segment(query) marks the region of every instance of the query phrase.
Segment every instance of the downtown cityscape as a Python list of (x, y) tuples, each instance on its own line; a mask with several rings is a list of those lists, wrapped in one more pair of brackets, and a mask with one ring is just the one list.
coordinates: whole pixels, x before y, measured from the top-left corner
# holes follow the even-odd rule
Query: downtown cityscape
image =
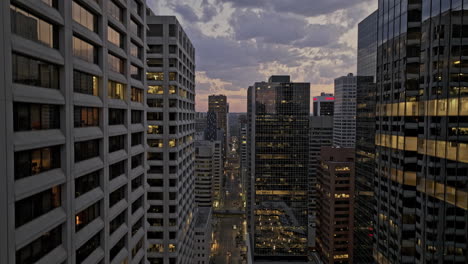
[(0, 171), (0, 264), (259, 264), (266, 263), (353, 264), (468, 264), (468, 0), (27, 0), (1, 0), (1, 15)]

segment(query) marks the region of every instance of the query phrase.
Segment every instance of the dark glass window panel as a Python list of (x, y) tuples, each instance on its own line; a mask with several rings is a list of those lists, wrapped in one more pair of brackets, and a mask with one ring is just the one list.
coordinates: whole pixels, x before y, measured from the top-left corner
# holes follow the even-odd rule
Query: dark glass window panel
[(121, 175), (125, 174), (125, 164), (126, 160), (120, 162), (118, 162), (109, 166), (109, 181)]
[(143, 121), (143, 111), (137, 110), (132, 110), (131, 113), (131, 123), (133, 124), (142, 123)]
[(78, 58), (88, 62), (91, 63), (97, 64), (98, 62), (97, 48), (93, 45), (84, 40), (81, 39), (75, 36), (73, 38), (73, 55)]
[(88, 94), (96, 96), (100, 95), (99, 94), (99, 77), (95, 76), (85, 73), (77, 71), (74, 71), (73, 80), (74, 91), (80, 93)]
[(11, 32), (20, 36), (39, 43), (43, 44), (52, 48), (58, 48), (58, 28), (52, 24), (37, 17), (29, 13), (22, 9), (12, 5), (10, 6), (11, 14)]
[(143, 159), (143, 154), (138, 154), (140, 155), (133, 156), (131, 160), (131, 164), (132, 168), (133, 169), (141, 165), (142, 165)]
[(133, 133), (131, 136), (131, 145), (134, 146), (142, 144), (143, 139), (143, 135), (140, 131), (140, 133)]
[(17, 180), (44, 172), (61, 167), (60, 146), (53, 146), (44, 148), (15, 152), (15, 179)]
[(172, 37), (176, 37), (176, 25), (174, 24), (169, 24), (169, 36)]
[(17, 228), (51, 211), (56, 208), (61, 206), (61, 186), (56, 186), (52, 188), (37, 194), (31, 196), (16, 202), (15, 203), (15, 227)]
[(124, 124), (125, 120), (125, 110), (121, 109), (109, 109), (109, 125), (119, 125)]
[(72, 4), (72, 16), (74, 21), (94, 32), (97, 32), (97, 16), (92, 13), (82, 6), (75, 1), (73, 1)]
[(124, 149), (125, 145), (125, 136), (123, 135), (119, 135), (121, 136), (115, 136), (109, 137), (109, 152), (114, 152), (119, 150)]
[(163, 59), (161, 58), (149, 58), (148, 57), (147, 62), (148, 67), (163, 67)]
[(121, 8), (115, 2), (111, 0), (109, 0), (108, 3), (108, 12), (110, 16), (121, 22), (123, 22), (123, 12)]
[(133, 214), (140, 208), (142, 207), (143, 203), (143, 196), (141, 196), (141, 197), (137, 199), (137, 200), (133, 202), (131, 207), (132, 213)]
[(96, 157), (100, 155), (99, 147), (100, 149), (100, 143), (98, 139), (94, 140), (92, 140), (81, 142), (79, 142), (75, 143), (75, 162), (78, 162)]
[(117, 255), (125, 246), (126, 242), (126, 236), (124, 236), (114, 245), (110, 251), (110, 260), (112, 261)]
[(27, 85), (36, 86), (46, 88), (59, 89), (59, 67), (53, 64), (43, 61), (17, 54), (13, 54), (12, 59), (12, 64), (13, 82), (22, 84)]
[(63, 227), (59, 226), (47, 232), (32, 242), (16, 251), (16, 264), (32, 264), (36, 262), (49, 253), (58, 246), (62, 244), (62, 228)]
[(157, 54), (162, 54), (163, 52), (163, 45), (149, 45), (149, 49), (148, 53)]
[(100, 172), (98, 171), (94, 171), (96, 172), (93, 172), (75, 179), (75, 198), (76, 198), (96, 188), (100, 187)]
[(100, 202), (97, 202), (75, 215), (75, 232), (77, 232), (86, 226), (94, 220), (100, 216)]
[(125, 223), (126, 218), (125, 214), (126, 216), (127, 211), (125, 210), (121, 213), (110, 222), (110, 234), (112, 234), (114, 232), (121, 226)]
[(76, 252), (76, 262), (77, 264), (81, 264), (89, 255), (99, 247), (100, 247), (100, 233), (98, 233), (94, 236), (79, 248)]
[(132, 190), (133, 191), (134, 191), (141, 186), (142, 186), (143, 182), (143, 175), (141, 175), (132, 180), (131, 184)]
[(123, 186), (113, 192), (109, 194), (109, 206), (110, 208), (116, 204), (120, 201), (124, 199), (125, 199), (125, 194), (126, 186), (127, 185)]
[(17, 131), (43, 130), (46, 129), (60, 129), (60, 107), (56, 105), (37, 104), (21, 103), (14, 103), (14, 130)]
[(99, 119), (100, 121), (99, 112), (99, 108), (89, 107), (85, 107), (75, 106), (74, 111), (74, 127), (88, 127), (99, 126)]
[(147, 36), (152, 37), (162, 37), (163, 35), (163, 24), (148, 24), (149, 30), (147, 33)]

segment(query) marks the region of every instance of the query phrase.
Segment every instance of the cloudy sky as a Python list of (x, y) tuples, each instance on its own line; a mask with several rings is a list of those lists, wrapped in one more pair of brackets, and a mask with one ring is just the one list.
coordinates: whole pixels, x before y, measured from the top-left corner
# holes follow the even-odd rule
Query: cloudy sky
[(176, 15), (196, 48), (196, 67), (197, 71), (196, 104), (196, 111), (206, 111), (208, 94), (224, 94), (228, 96), (231, 112), (246, 112), (246, 88), (255, 82), (265, 80), (272, 74), (290, 74), (293, 81), (311, 82), (311, 96), (318, 95), (321, 91), (332, 92), (334, 78), (356, 71), (357, 23), (377, 9), (377, 0), (146, 0), (157, 15)]

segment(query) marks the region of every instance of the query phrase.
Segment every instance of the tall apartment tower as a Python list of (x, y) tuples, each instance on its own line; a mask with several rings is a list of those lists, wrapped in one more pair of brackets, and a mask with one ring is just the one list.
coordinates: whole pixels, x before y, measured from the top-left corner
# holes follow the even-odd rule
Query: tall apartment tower
[(0, 218), (0, 263), (144, 263), (146, 258), (146, 203), (145, 192), (146, 170), (144, 122), (146, 81), (143, 75), (145, 71), (145, 31), (146, 9), (144, 1), (100, 1), (60, 0), (24, 1), (5, 0), (0, 3), (2, 21), (0, 49), (2, 53), (0, 107), (2, 157), (0, 163), (0, 210), (3, 214)]
[[(376, 222), (374, 256), (379, 263), (467, 263), (468, 205), (468, 142), (466, 134), (468, 115), (468, 81), (466, 57), (468, 53), (467, 37), (468, 5), (465, 1), (392, 1), (379, 1), (377, 71), (376, 153), (377, 171), (375, 182), (375, 195), (377, 200), (374, 218)], [(399, 31), (392, 32), (386, 30), (399, 25)], [(387, 19), (390, 12), (395, 19)]]
[(356, 137), (356, 160), (355, 205), (355, 221), (354, 225), (355, 231), (355, 242), (353, 258), (355, 263), (373, 263), (372, 251), (373, 227), (373, 212), (375, 203), (374, 196), (375, 150), (375, 127), (376, 87), (372, 80), (375, 80), (377, 49), (377, 10), (370, 15), (358, 24), (358, 48), (357, 67), (359, 76), (370, 76), (366, 82), (362, 81), (358, 81), (357, 88)]
[(353, 263), (353, 222), (354, 174), (354, 149), (350, 148), (330, 147), (323, 147), (321, 150), (317, 175), (318, 180), (317, 189), (318, 193), (317, 230), (316, 245), (317, 243), (317, 251), (322, 263), (330, 264), (339, 263)]
[(219, 195), (221, 191), (221, 176), (223, 175), (222, 156), (222, 145), (220, 141), (205, 141), (195, 141), (195, 179), (196, 177), (195, 185), (195, 201), (198, 207), (211, 207), (219, 204)]
[(190, 40), (175, 17), (171, 16), (147, 16), (148, 32), (147, 40), (148, 48), (147, 61), (148, 71), (146, 76), (148, 83), (147, 107), (148, 117), (147, 142), (149, 147), (148, 152), (148, 182), (149, 186), (148, 195), (149, 210), (148, 215), (149, 228), (148, 233), (148, 262), (153, 263), (175, 263), (179, 264), (192, 263), (195, 210), (194, 195), (195, 182), (194, 171), (194, 151), (195, 115), (194, 101), (195, 95), (195, 50)]
[(335, 84), (334, 91), (335, 95), (334, 114), (333, 141), (333, 145), (339, 147), (347, 147), (354, 148), (355, 144), (356, 122), (356, 93), (357, 77), (351, 73), (345, 76), (335, 79)]
[(307, 261), (307, 209), (309, 145), (308, 133), (310, 108), (310, 83), (292, 83), (289, 76), (271, 76), (268, 82), (259, 82), (249, 89), (249, 124), (251, 131), (250, 153), (251, 189), (249, 193), (250, 206), (248, 216), (252, 253), (255, 261)]
[(313, 97), (313, 115), (316, 116), (333, 116), (334, 108), (334, 102), (335, 98), (334, 98), (333, 94), (329, 94), (323, 92), (318, 96)]
[(327, 146), (332, 146), (333, 140), (333, 116), (311, 116), (310, 119), (309, 146), (309, 175), (308, 180), (309, 190), (308, 194), (309, 198), (308, 203), (309, 225), (309, 237), (308, 241), (310, 247), (315, 248), (316, 222), (316, 214), (317, 210), (316, 206), (317, 194), (317, 169), (319, 162), (321, 148)]
[(216, 113), (216, 119), (217, 129), (223, 130), (223, 152), (224, 157), (228, 156), (227, 155), (228, 147), (228, 121), (229, 105), (227, 102), (227, 97), (224, 95), (210, 95), (208, 98), (208, 112), (212, 112)]

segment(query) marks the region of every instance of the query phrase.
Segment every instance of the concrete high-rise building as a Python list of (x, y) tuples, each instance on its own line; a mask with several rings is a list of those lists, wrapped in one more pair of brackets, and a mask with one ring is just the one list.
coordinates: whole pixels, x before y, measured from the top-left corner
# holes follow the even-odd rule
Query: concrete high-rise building
[[(217, 120), (217, 116), (216, 112), (210, 111), (211, 112), (207, 112), (207, 126), (205, 132), (205, 140), (219, 140), (223, 141), (223, 138), (218, 138), (219, 134), (220, 134), (219, 131), (224, 131), (218, 129)], [(222, 132), (223, 134), (224, 136), (224, 132)]]
[[(373, 263), (372, 249), (373, 233), (373, 211), (375, 203), (374, 196), (375, 150), (375, 126), (376, 86), (370, 79), (366, 82), (362, 81), (357, 83), (357, 93), (356, 134), (356, 153), (355, 212), (354, 235), (354, 263)], [(358, 74), (363, 74), (360, 76), (370, 76), (375, 80), (377, 45), (377, 10), (358, 24), (358, 56), (357, 60)]]
[(313, 115), (316, 116), (333, 116), (334, 110), (334, 102), (335, 98), (334, 98), (333, 94), (324, 93), (322, 92), (320, 96), (314, 96), (313, 99)]
[(228, 149), (229, 132), (228, 127), (228, 121), (229, 105), (227, 102), (227, 97), (224, 95), (210, 95), (208, 98), (208, 112), (212, 112), (216, 113), (216, 126), (218, 130), (223, 130), (223, 152), (224, 158), (226, 158)]
[(221, 141), (208, 141), (195, 141), (195, 179), (196, 177), (195, 186), (195, 201), (198, 207), (212, 207), (216, 196), (219, 202), (219, 194), (221, 190), (221, 182), (220, 175), (223, 175), (222, 156)]
[(89, 1), (69, 0), (15, 1), (5, 0), (0, 3), (2, 26), (0, 30), (2, 58), (0, 105), (1, 126), (0, 191), (0, 263), (143, 263), (146, 259), (146, 192), (145, 119), (145, 77), (146, 9), (144, 1)]
[[(468, 205), (468, 144), (466, 133), (468, 125), (468, 66), (466, 59), (468, 52), (467, 38), (468, 4), (464, 1), (393, 1), (379, 1), (378, 16), (379, 23), (378, 34), (377, 65), (376, 149), (377, 174), (374, 183), (376, 200), (375, 212), (374, 257), (378, 263), (467, 263)], [(392, 28), (399, 25), (399, 31), (387, 31)], [(390, 13), (394, 19), (387, 19)]]
[(310, 83), (292, 83), (289, 76), (271, 76), (268, 82), (257, 82), (253, 87), (249, 87), (248, 125), (251, 129), (249, 163), (249, 167), (251, 175), (250, 182), (248, 217), (251, 253), (255, 261), (307, 261), (307, 218), (309, 143)]
[(353, 227), (354, 171), (354, 149), (350, 148), (328, 147), (322, 147), (319, 162), (317, 174), (318, 181), (317, 186), (318, 197), (317, 208), (317, 233), (316, 242), (318, 255), (322, 262), (327, 264), (342, 263), (353, 264)]
[(378, 15), (377, 10), (363, 20), (358, 24), (358, 39), (357, 72), (357, 76), (373, 76), (375, 81), (377, 57), (377, 19)]
[(197, 217), (195, 224), (195, 239), (194, 254), (195, 256), (191, 263), (198, 264), (209, 264), (210, 262), (211, 251), (212, 233), (212, 207), (202, 207), (198, 208)]
[(195, 185), (194, 166), (195, 155), (194, 150), (195, 116), (195, 50), (190, 40), (175, 17), (171, 16), (147, 16), (148, 32), (147, 43), (148, 47), (147, 64), (148, 96), (147, 103), (148, 118), (148, 127), (147, 132), (148, 142), (148, 182), (149, 186), (148, 195), (148, 221), (149, 225), (148, 236), (148, 262), (153, 263), (174, 263), (178, 264), (193, 263), (194, 222), (196, 216), (194, 192)]
[(356, 92), (358, 85), (362, 89), (371, 89), (373, 86), (373, 77), (365, 76), (355, 76), (351, 73), (345, 76), (335, 79), (335, 92), (334, 115), (333, 140), (333, 145), (339, 147), (347, 147), (354, 148), (356, 137)]
[(205, 140), (206, 132), (208, 126), (207, 113), (203, 112), (197, 112), (195, 115), (195, 140)]
[(332, 146), (333, 138), (333, 116), (312, 116), (310, 119), (309, 150), (309, 175), (308, 179), (309, 191), (308, 195), (309, 197), (308, 203), (309, 225), (309, 246), (315, 249), (316, 220), (316, 205), (317, 193), (316, 189), (317, 183), (317, 168), (319, 164), (320, 152), (322, 147), (327, 146)]
[(214, 141), (213, 157), (212, 161), (213, 171), (213, 205), (214, 207), (218, 207), (220, 203), (221, 199), (221, 192), (223, 191), (224, 181), (224, 166), (222, 142), (220, 141)]
[(247, 142), (248, 138), (247, 132), (248, 134), (248, 127), (247, 117), (246, 115), (242, 115), (239, 119), (240, 123), (240, 130), (239, 147), (240, 169), (241, 180), (242, 188), (242, 193), (243, 191), (242, 197), (245, 201), (247, 195), (246, 190), (247, 192), (248, 180), (248, 146)]

